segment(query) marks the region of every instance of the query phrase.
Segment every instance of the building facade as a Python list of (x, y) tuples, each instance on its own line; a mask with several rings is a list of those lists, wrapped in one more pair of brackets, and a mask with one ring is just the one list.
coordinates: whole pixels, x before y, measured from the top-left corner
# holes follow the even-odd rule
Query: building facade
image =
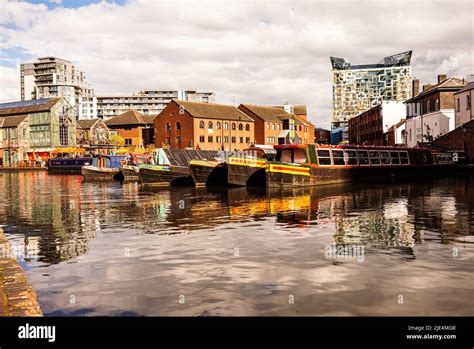
[(86, 120), (77, 120), (77, 144), (83, 146), (81, 145), (102, 144), (108, 144), (110, 135), (109, 129), (105, 123), (102, 119), (90, 119)]
[(2, 144), (1, 142), (0, 156), (3, 160), (3, 163), (9, 163), (13, 165), (20, 161), (27, 160), (27, 152), (45, 153), (59, 147), (71, 147), (76, 145), (76, 126), (75, 111), (65, 98), (45, 98), (35, 100), (6, 103), (0, 104), (0, 125)]
[(118, 135), (125, 139), (125, 146), (146, 146), (154, 143), (154, 120), (157, 115), (144, 115), (134, 110), (130, 110), (126, 112), (105, 121), (105, 123), (109, 130), (109, 136)]
[(474, 114), (472, 106), (472, 102), (474, 94), (474, 82), (470, 82), (464, 87), (460, 90), (454, 94), (455, 102), (455, 126), (456, 128), (474, 119)]
[(383, 58), (378, 64), (355, 65), (351, 65), (347, 59), (331, 57), (332, 69), (333, 93), (333, 122), (341, 122), (348, 121), (353, 117), (379, 104), (383, 101), (404, 101), (410, 97), (411, 68), (410, 64), (412, 51), (406, 52)]
[(314, 133), (314, 143), (321, 144), (330, 144), (331, 142), (331, 131), (323, 128), (315, 128)]
[(254, 132), (254, 120), (234, 106), (176, 100), (172, 100), (154, 120), (155, 131), (155, 147), (161, 147), (166, 146), (179, 149), (189, 148), (205, 150), (243, 150), (248, 148), (255, 143)]
[(438, 75), (437, 83), (434, 85), (425, 84), (421, 92), (419, 90), (419, 80), (414, 80), (412, 84), (413, 96), (405, 102), (406, 106), (406, 137), (408, 146), (413, 147), (423, 143), (429, 143), (438, 137), (451, 131), (455, 128), (455, 98), (454, 94), (462, 89), (466, 82), (462, 79), (452, 77), (448, 78), (444, 75)]
[[(264, 106), (249, 104), (242, 104), (237, 108), (255, 121), (255, 143), (261, 145), (270, 145), (292, 143), (292, 144), (313, 142), (314, 125), (307, 120), (306, 110), (306, 106), (294, 106), (286, 104), (283, 106)], [(297, 110), (299, 115), (294, 111)]]
[(132, 94), (132, 96), (97, 96), (97, 117), (105, 119), (119, 115), (129, 110), (134, 110), (144, 115), (158, 115), (166, 106), (171, 100), (179, 100), (209, 103), (215, 103), (215, 94), (211, 92), (185, 91), (168, 91), (144, 90)]
[(331, 133), (335, 133), (331, 137), (331, 144), (338, 144), (349, 140), (348, 127), (348, 121), (353, 117), (369, 109), (378, 105), (383, 101), (403, 101), (407, 99), (411, 96), (410, 84), (411, 80), (411, 57), (412, 51), (407, 51), (402, 53), (386, 57), (376, 64), (355, 65), (351, 65), (347, 59), (342, 58), (330, 57), (332, 66), (333, 98), (333, 113), (331, 129)]
[(45, 98), (64, 97), (75, 109), (77, 119), (91, 119), (97, 117), (97, 102), (93, 88), (86, 78), (85, 73), (77, 69), (70, 61), (55, 57), (43, 57), (32, 63), (25, 63), (20, 65), (20, 95), (22, 101)]
[(393, 101), (383, 101), (378, 105), (356, 116), (349, 120), (348, 133), (349, 131), (349, 144), (356, 144), (379, 145), (386, 145), (384, 134), (389, 130), (389, 128), (398, 123), (405, 118), (405, 106), (403, 102)]

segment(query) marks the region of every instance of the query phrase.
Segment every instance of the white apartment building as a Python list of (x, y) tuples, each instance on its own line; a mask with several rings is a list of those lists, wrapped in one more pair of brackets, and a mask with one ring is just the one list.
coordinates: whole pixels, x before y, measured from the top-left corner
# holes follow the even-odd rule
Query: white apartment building
[(413, 97), (405, 101), (406, 107), (406, 139), (408, 147), (414, 147), (421, 143), (429, 143), (438, 137), (451, 131), (455, 128), (455, 101), (454, 94), (463, 88), (466, 82), (462, 79), (452, 77), (448, 78), (444, 75), (438, 75), (437, 85), (424, 85), (423, 90), (419, 93), (419, 80), (413, 80)]
[(20, 65), (20, 95), (22, 101), (36, 99), (54, 97), (64, 97), (76, 109), (76, 118), (81, 119), (92, 119), (97, 117), (97, 102), (93, 88), (86, 78), (84, 72), (77, 69), (70, 61), (55, 57), (43, 57), (32, 63), (25, 63)]
[(114, 116), (119, 115), (129, 110), (135, 110), (143, 114), (159, 114), (171, 100), (177, 100), (208, 103), (215, 103), (215, 94), (212, 92), (205, 92), (177, 90), (143, 90), (132, 94), (131, 96), (97, 96), (97, 117), (107, 119)]

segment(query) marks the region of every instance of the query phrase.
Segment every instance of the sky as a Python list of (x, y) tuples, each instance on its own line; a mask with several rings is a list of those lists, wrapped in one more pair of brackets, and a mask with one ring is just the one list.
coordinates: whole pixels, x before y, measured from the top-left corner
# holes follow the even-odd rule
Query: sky
[(438, 73), (464, 78), (473, 73), (474, 2), (470, 0), (440, 1), (420, 0), (400, 2), (347, 0), (342, 1), (224, 0), (208, 1), (150, 0), (92, 1), (81, 0), (19, 1), (0, 0), (0, 101), (19, 100), (19, 64), (47, 56), (55, 56), (70, 60), (85, 73), (98, 95), (126, 95), (145, 89), (214, 91), (217, 102), (227, 104), (251, 103), (269, 105), (284, 104), (307, 104), (310, 119), (319, 127), (329, 127), (332, 114), (332, 88), (330, 56), (347, 58), (353, 64), (375, 63), (386, 56), (413, 49), (412, 75), (421, 80), (421, 84), (435, 82)]

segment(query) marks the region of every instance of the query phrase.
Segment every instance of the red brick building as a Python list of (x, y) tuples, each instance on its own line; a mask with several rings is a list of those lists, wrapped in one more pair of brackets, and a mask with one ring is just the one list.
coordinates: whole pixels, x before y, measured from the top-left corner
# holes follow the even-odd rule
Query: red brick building
[(320, 144), (330, 144), (331, 138), (331, 134), (329, 130), (321, 128), (315, 128), (314, 133), (314, 142)]
[(458, 151), (464, 151), (467, 162), (474, 163), (474, 120), (471, 120), (448, 133), (441, 136), (432, 142), (431, 145), (437, 148), (445, 150)]
[(213, 104), (176, 100), (172, 100), (156, 118), (154, 122), (155, 132), (155, 146), (158, 147), (168, 146), (179, 149), (188, 148), (207, 150), (242, 150), (246, 149), (255, 143), (254, 134), (254, 120), (235, 107), (230, 105)]

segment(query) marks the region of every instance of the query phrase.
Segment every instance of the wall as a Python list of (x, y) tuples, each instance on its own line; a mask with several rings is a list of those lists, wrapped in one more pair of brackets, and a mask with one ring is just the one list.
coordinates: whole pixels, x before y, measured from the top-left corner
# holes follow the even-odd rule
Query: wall
[(454, 120), (453, 112), (449, 111), (441, 112), (436, 112), (410, 119), (407, 119), (406, 127), (407, 133), (407, 145), (410, 147), (414, 147), (420, 142), (426, 142), (428, 141), (425, 135), (428, 135), (427, 126), (429, 126), (429, 134), (435, 138), (442, 134), (449, 133), (450, 125)]
[(459, 127), (443, 136), (440, 137), (432, 142), (433, 146), (448, 150), (466, 150), (466, 154), (469, 162), (474, 164), (474, 120), (472, 120)]
[[(455, 128), (469, 121), (474, 118), (474, 113), (472, 109), (472, 103), (474, 95), (474, 89), (472, 89), (455, 95)], [(471, 100), (471, 107), (467, 110), (467, 96), (470, 96)], [(457, 101), (459, 98), (459, 107), (460, 105), (459, 112), (457, 108), (458, 103)]]

